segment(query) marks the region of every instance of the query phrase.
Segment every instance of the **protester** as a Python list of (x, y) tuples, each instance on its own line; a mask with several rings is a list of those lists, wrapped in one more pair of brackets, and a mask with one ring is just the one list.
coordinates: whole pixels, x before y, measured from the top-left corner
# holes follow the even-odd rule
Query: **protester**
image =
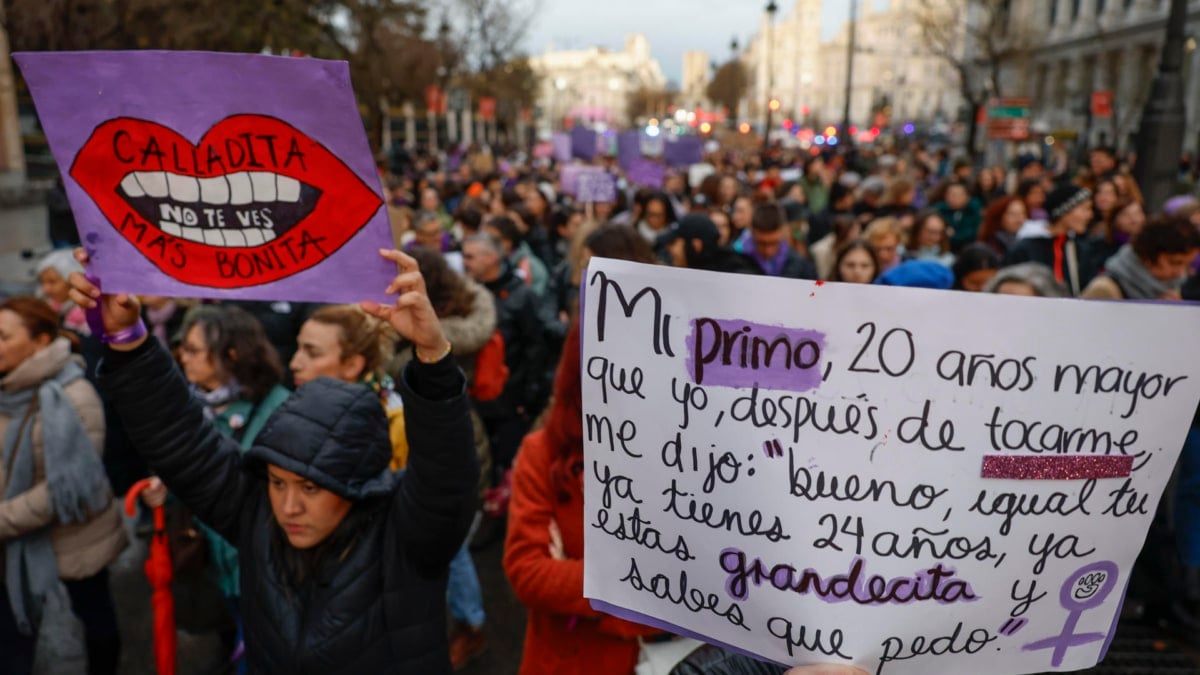
[(947, 228), (951, 250), (956, 253), (969, 243), (977, 239), (982, 219), (980, 202), (971, 196), (966, 186), (959, 182), (953, 182), (948, 185), (944, 195), (944, 200), (935, 206)]
[(1164, 218), (1146, 225), (1134, 239), (1106, 261), (1104, 273), (1096, 277), (1081, 294), (1082, 298), (1099, 299), (1181, 300), (1180, 288), (1188, 276), (1190, 266), (1200, 252), (1200, 232), (1185, 218)]
[(83, 271), (72, 256), (70, 249), (60, 248), (50, 252), (39, 261), (35, 269), (41, 297), (58, 313), (61, 326), (82, 336), (88, 336), (91, 332), (82, 310), (70, 301), (68, 280), (70, 273)]
[(863, 233), (862, 237), (871, 247), (874, 251), (878, 262), (878, 273), (886, 272), (900, 263), (902, 259), (901, 246), (901, 232), (899, 220), (892, 218), (886, 217), (877, 219), (871, 222)]
[(676, 211), (670, 200), (665, 193), (655, 192), (649, 195), (645, 201), (644, 209), (640, 219), (636, 224), (639, 233), (645, 238), (648, 243), (653, 244), (657, 237), (676, 221)]
[[(196, 397), (202, 403), (205, 416), (219, 433), (234, 440), (243, 453), (250, 448), (272, 414), (288, 397), (290, 392), (281, 385), (283, 373), (279, 358), (260, 325), (250, 314), (233, 305), (200, 305), (189, 310), (181, 326), (180, 360), (184, 375)], [(205, 538), (210, 567), (234, 622), (235, 632), (225, 636), (225, 646), (236, 662), (244, 651), (238, 551), (232, 544), (200, 520), (198, 525)], [(156, 477), (141, 497), (149, 507), (161, 507), (164, 503), (168, 489)]]
[(1073, 185), (1064, 185), (1056, 189), (1047, 197), (1045, 205), (1049, 216), (1047, 236), (1027, 237), (1018, 241), (1005, 261), (1009, 265), (1029, 261), (1042, 263), (1053, 270), (1056, 280), (1066, 285), (1072, 296), (1078, 296), (1095, 275), (1095, 267), (1091, 245), (1084, 235), (1090, 222), (1092, 209), (1090, 195), (1086, 189)]
[(982, 292), (1025, 296), (1058, 298), (1067, 297), (1067, 291), (1063, 285), (1055, 279), (1053, 272), (1043, 264), (1034, 261), (1007, 266), (998, 271), (983, 287)]
[(872, 283), (879, 275), (881, 271), (877, 255), (873, 247), (866, 241), (859, 239), (851, 242), (842, 248), (838, 253), (829, 280), (834, 281), (854, 283)]
[(1027, 219), (1025, 203), (1017, 197), (1002, 196), (991, 202), (984, 215), (977, 239), (1002, 258), (1008, 255), (1016, 241), (1017, 234)]
[(72, 351), (72, 339), (60, 329), (58, 313), (43, 301), (20, 295), (0, 304), (0, 437), (5, 461), (0, 473), (0, 557), (5, 567), (5, 582), (0, 587), (0, 672), (15, 675), (32, 674), (39, 626), (46, 615), (70, 608), (83, 624), (90, 673), (116, 674), (121, 642), (106, 569), (128, 543), (100, 457), (104, 447), (105, 425), (100, 400)]
[(100, 376), (136, 446), (171, 489), (198, 516), (240, 547), (248, 662), (255, 672), (339, 672), (448, 673), (449, 668), (444, 605), (446, 567), (461, 543), (470, 520), (477, 476), (463, 379), (424, 290), (424, 283), (414, 260), (398, 251), (380, 252), (402, 270), (384, 292), (401, 294), (393, 307), (364, 302), (363, 308), (413, 342), (416, 358), (398, 383), (407, 410), (413, 411), (407, 431), (411, 449), (406, 473), (394, 473), (389, 466), (392, 454), (383, 409), (370, 389), (324, 377), (305, 384), (272, 417), (243, 461), (235, 442), (218, 434), (157, 341), (146, 339), (136, 299), (124, 294), (104, 295), (80, 274), (71, 275), (73, 301), (87, 308), (100, 308), (109, 343)]
[(659, 236), (657, 247), (665, 252), (669, 262), (672, 266), (712, 271), (749, 274), (762, 274), (762, 268), (751, 258), (719, 244), (720, 235), (716, 225), (708, 216), (697, 214), (686, 215), (670, 229)]
[(655, 629), (622, 620), (593, 609), (583, 594), (583, 539), (584, 535), (582, 394), (579, 323), (574, 325), (568, 335), (555, 380), (554, 397), (544, 427), (525, 437), (514, 468), (509, 524), (504, 551), (504, 570), (518, 599), (528, 611), (520, 675), (585, 675), (589, 673), (631, 674), (638, 660), (638, 637), (659, 632)]
[[(504, 340), (505, 359), (510, 373), (501, 395), (494, 400), (477, 402), (479, 412), (487, 429), (494, 462), (493, 486), (503, 487), (507, 481), (505, 477), (522, 438), (545, 403), (547, 392), (546, 372), (549, 353), (546, 330), (547, 326), (540, 299), (517, 277), (508, 261), (502, 256), (500, 243), (488, 234), (479, 234), (464, 242), (464, 263), (469, 277), (483, 285), (492, 295), (496, 305), (497, 326)], [(506, 508), (504, 492), (500, 492), (493, 504), (484, 506), (496, 515), (501, 515)]]
[[(507, 365), (503, 362), (504, 344), (488, 346), (496, 332), (496, 308), (490, 293), (480, 285), (453, 272), (437, 251), (418, 248), (411, 253), (423, 276), (430, 301), (448, 341), (453, 345), (455, 357), (465, 374), (469, 391), (474, 396), (483, 396), (481, 380), (503, 387), (502, 375), (493, 370), (500, 367), (507, 373)], [(486, 649), (484, 629), (486, 619), (480, 582), (468, 547), (465, 542), (450, 564), (448, 587), (449, 607), (453, 624), (450, 636), (450, 656), (453, 669), (459, 670)], [(472, 408), (475, 451), (483, 475), (490, 473), (491, 451), (482, 421)], [(406, 341), (402, 341), (388, 369), (398, 377), (411, 359), (411, 351)], [(485, 347), (498, 350), (499, 360), (479, 357)], [(488, 484), (482, 480), (477, 492), (481, 497)]]
[(960, 252), (952, 267), (955, 279), (953, 289), (974, 292), (980, 292), (988, 281), (995, 275), (1002, 265), (1002, 258), (990, 248), (984, 244), (977, 242), (969, 245)]
[(951, 246), (947, 223), (937, 210), (927, 210), (919, 214), (906, 247), (906, 257), (910, 260), (929, 260), (950, 268), (956, 258), (951, 251)]
[(1092, 244), (1095, 249), (1093, 256), (1101, 264), (1117, 253), (1120, 248), (1127, 244), (1139, 234), (1146, 222), (1146, 215), (1140, 202), (1129, 198), (1121, 197), (1113, 209), (1109, 225), (1102, 237), (1093, 239)]
[(506, 260), (510, 264), (514, 273), (539, 299), (546, 295), (549, 282), (549, 273), (545, 263), (535, 255), (523, 238), (517, 222), (508, 215), (489, 217), (484, 223), (483, 230), (498, 242)]

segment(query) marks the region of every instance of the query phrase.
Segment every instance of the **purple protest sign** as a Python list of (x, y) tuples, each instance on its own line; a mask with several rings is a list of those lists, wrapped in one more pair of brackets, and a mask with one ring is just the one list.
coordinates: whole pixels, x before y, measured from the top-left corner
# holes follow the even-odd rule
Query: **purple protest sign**
[(639, 136), (640, 134), (636, 131), (625, 131), (620, 133), (617, 139), (617, 150), (618, 162), (621, 168), (628, 171), (635, 161), (642, 157)]
[(636, 185), (657, 189), (661, 189), (665, 180), (665, 167), (659, 162), (638, 156), (627, 170), (627, 176), (630, 182)]
[(692, 136), (683, 136), (672, 142), (664, 142), (663, 157), (667, 164), (674, 167), (686, 166), (703, 161), (703, 144), (699, 137)]
[(559, 162), (570, 162), (572, 159), (572, 143), (571, 138), (568, 134), (561, 132), (557, 132), (552, 135), (553, 155), (555, 160)]
[(606, 203), (615, 202), (617, 197), (615, 178), (610, 174), (602, 170), (583, 173), (579, 175), (577, 201), (584, 203)]
[(396, 270), (377, 253), (392, 242), (378, 177), (357, 109), (345, 62), (254, 55), (195, 52), (118, 52), (24, 53), (14, 55), (30, 88), (90, 258), (89, 271), (110, 291), (170, 296), (339, 302), (367, 299), (388, 300), (383, 292)]
[(581, 127), (575, 127), (570, 131), (571, 149), (572, 157), (585, 160), (591, 160), (597, 155), (597, 135), (594, 131)]
[(577, 197), (579, 189), (581, 175), (595, 173), (604, 173), (604, 168), (581, 164), (565, 164), (560, 167), (559, 189), (561, 193)]

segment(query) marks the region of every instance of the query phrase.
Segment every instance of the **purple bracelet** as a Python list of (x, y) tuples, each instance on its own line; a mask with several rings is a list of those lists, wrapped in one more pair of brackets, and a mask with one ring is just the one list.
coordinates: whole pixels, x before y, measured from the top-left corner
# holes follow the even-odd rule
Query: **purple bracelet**
[(112, 345), (122, 345), (131, 343), (147, 335), (147, 328), (143, 320), (139, 318), (136, 324), (130, 327), (114, 333), (100, 332), (99, 339), (102, 343)]

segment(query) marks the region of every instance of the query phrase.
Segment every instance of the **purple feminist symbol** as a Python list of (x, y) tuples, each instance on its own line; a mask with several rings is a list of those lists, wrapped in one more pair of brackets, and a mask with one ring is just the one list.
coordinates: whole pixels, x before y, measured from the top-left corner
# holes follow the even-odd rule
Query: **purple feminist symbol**
[(1032, 651), (1053, 648), (1051, 664), (1054, 668), (1060, 666), (1068, 649), (1103, 640), (1108, 636), (1104, 633), (1075, 633), (1075, 628), (1083, 612), (1101, 606), (1116, 585), (1119, 572), (1118, 566), (1113, 561), (1101, 561), (1085, 565), (1067, 578), (1060, 590), (1060, 603), (1069, 613), (1061, 633), (1024, 645), (1022, 651)]

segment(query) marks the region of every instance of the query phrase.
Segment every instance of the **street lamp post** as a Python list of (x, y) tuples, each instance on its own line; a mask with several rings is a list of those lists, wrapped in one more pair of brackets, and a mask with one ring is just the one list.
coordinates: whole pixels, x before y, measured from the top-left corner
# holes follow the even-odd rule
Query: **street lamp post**
[(1144, 107), (1137, 135), (1137, 156), (1134, 175), (1144, 196), (1147, 213), (1159, 210), (1170, 195), (1175, 181), (1175, 173), (1183, 140), (1186, 115), (1184, 100), (1182, 71), (1185, 43), (1186, 0), (1172, 0), (1166, 25), (1166, 36), (1158, 68), (1149, 97)]
[(773, 96), (773, 60), (774, 22), (778, 7), (774, 0), (770, 0), (765, 8), (768, 18), (768, 29), (765, 38), (765, 54), (767, 69), (767, 84), (766, 88), (767, 98), (767, 108), (764, 132), (763, 145), (764, 152), (769, 148), (773, 114), (778, 105)]
[(852, 88), (852, 76), (856, 38), (856, 26), (857, 0), (850, 0), (850, 11), (848, 27), (848, 39), (845, 82), (845, 89), (842, 122), (842, 140), (846, 143), (852, 143), (853, 140), (849, 132), (850, 124)]

